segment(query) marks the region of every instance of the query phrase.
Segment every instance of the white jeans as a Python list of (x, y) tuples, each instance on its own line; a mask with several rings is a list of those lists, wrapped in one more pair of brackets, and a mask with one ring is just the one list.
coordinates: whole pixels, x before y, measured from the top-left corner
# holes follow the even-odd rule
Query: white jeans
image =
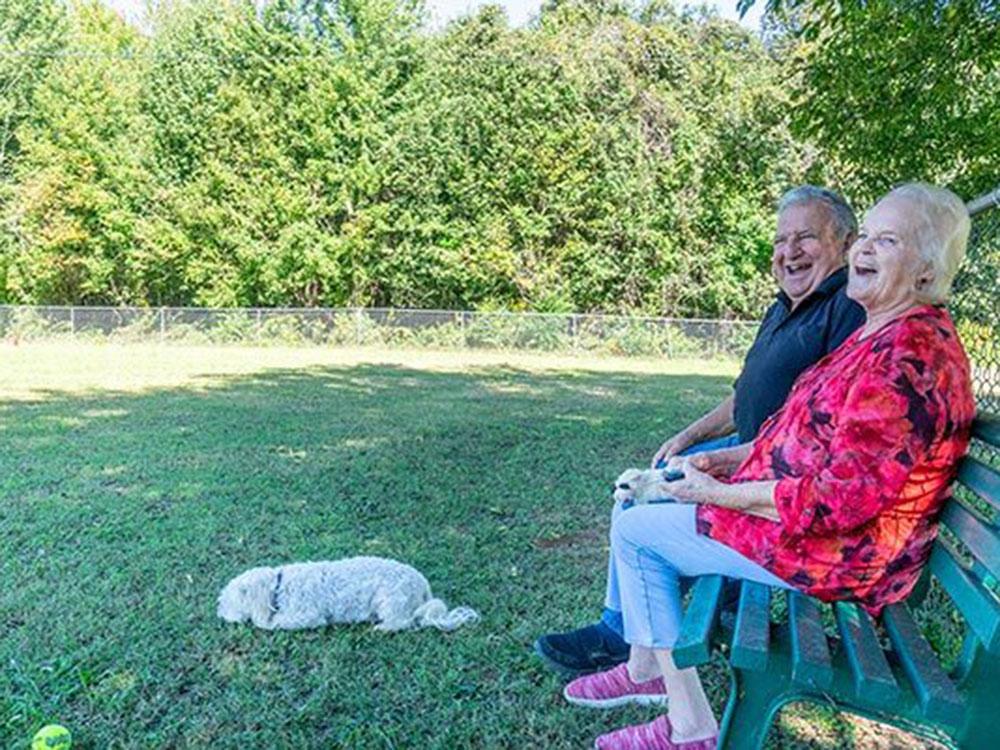
[(714, 574), (790, 589), (790, 585), (726, 545), (696, 532), (696, 505), (681, 503), (661, 503), (633, 506), (624, 511), (617, 502), (612, 513), (611, 543), (605, 608), (622, 614), (625, 641), (633, 645), (665, 649), (672, 648), (678, 636), (683, 614), (680, 578)]

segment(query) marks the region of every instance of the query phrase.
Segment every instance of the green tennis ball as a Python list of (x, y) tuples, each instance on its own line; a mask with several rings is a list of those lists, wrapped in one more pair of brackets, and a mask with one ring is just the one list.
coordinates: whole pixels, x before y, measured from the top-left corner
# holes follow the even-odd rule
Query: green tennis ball
[(71, 734), (68, 729), (60, 725), (54, 724), (43, 726), (35, 735), (31, 746), (32, 750), (69, 750), (72, 741)]

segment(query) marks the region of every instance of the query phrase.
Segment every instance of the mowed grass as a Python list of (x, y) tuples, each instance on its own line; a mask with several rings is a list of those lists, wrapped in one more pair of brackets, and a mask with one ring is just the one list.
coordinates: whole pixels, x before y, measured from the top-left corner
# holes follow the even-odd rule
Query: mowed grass
[[(624, 467), (645, 464), (661, 440), (727, 394), (736, 366), (716, 363), (562, 360), (534, 357), (262, 349), (37, 345), (0, 346), (0, 629), (0, 747), (26, 748), (39, 725), (56, 720), (73, 730), (76, 748), (584, 748), (602, 731), (655, 716), (649, 709), (594, 713), (564, 705), (560, 681), (530, 654), (531, 642), (541, 632), (579, 625), (595, 618), (603, 597), (610, 482)], [(448, 635), (432, 631), (383, 635), (364, 625), (298, 632), (266, 632), (216, 619), (216, 593), (229, 578), (250, 566), (361, 554), (394, 557), (419, 567), (446, 602), (476, 607), (482, 622)], [(864, 747), (873, 735), (881, 747), (913, 746), (815, 708), (787, 710), (770, 744), (781, 747)], [(718, 663), (704, 672), (717, 707), (725, 697), (726, 675)]]

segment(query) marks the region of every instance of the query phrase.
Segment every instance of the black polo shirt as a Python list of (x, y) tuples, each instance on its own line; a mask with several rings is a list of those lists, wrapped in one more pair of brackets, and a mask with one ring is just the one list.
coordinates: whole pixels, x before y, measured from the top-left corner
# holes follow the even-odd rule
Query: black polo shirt
[(767, 312), (744, 362), (743, 370), (734, 384), (734, 420), (741, 442), (748, 442), (754, 438), (762, 423), (782, 406), (799, 374), (837, 347), (865, 321), (865, 313), (860, 306), (846, 296), (847, 268), (842, 268), (825, 279), (820, 286), (793, 311), (790, 298), (782, 291)]

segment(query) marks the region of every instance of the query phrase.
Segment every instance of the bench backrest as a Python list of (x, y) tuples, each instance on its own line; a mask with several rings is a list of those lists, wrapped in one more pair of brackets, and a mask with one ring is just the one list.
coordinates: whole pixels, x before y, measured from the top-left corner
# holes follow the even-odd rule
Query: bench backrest
[(980, 416), (973, 428), (973, 447), (961, 464), (953, 497), (942, 510), (944, 528), (935, 543), (928, 571), (939, 582), (962, 615), (967, 626), (966, 645), (974, 637), (991, 656), (1000, 652), (1000, 603), (998, 599), (1000, 571), (1000, 525), (996, 523), (1000, 509), (1000, 340), (996, 327), (1000, 306), (997, 284), (997, 262), (1000, 257), (1000, 192), (999, 188), (966, 204), (973, 221), (967, 256), (953, 287), (949, 305), (972, 365), (972, 379)]
[[(943, 510), (942, 521), (951, 534), (941, 534), (935, 545), (930, 562), (930, 569), (963, 616), (971, 632), (991, 654), (1000, 652), (1000, 600), (997, 596), (1000, 573), (1000, 529), (994, 519), (1000, 508), (1000, 472), (987, 463), (988, 459), (969, 455), (963, 461), (959, 471), (956, 491)], [(974, 437), (982, 454), (995, 456), (1000, 448), (1000, 418), (980, 418), (974, 426)], [(955, 539), (961, 544), (956, 548)]]

